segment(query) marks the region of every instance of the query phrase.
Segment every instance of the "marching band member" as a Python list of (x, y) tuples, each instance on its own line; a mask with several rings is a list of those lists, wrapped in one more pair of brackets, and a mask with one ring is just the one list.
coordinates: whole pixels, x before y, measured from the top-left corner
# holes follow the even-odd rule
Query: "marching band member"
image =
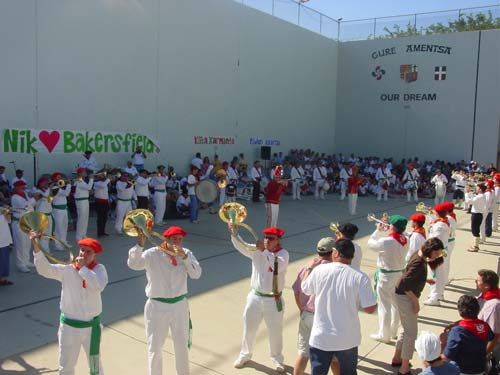
[(259, 160), (256, 160), (250, 172), (250, 176), (252, 181), (253, 186), (252, 199), (253, 202), (260, 202), (260, 184), (262, 180), (262, 175), (261, 164)]
[(466, 185), (465, 177), (463, 173), (460, 171), (455, 171), (451, 176), (452, 179), (455, 180), (455, 190), (453, 196), (453, 202), (456, 206), (461, 205), (459, 206), (464, 206), (461, 208), (465, 208), (464, 200), (465, 198), (464, 192)]
[(11, 197), (12, 217), (12, 233), (14, 248), (16, 252), (16, 264), (19, 272), (26, 273), (30, 272), (29, 266), (33, 268), (34, 264), (30, 262), (30, 248), (31, 246), (29, 236), (20, 229), (19, 222), (21, 216), (26, 213), (33, 210), (36, 203), (36, 200), (27, 196), (25, 189), (26, 189), (26, 182), (19, 180), (14, 183), (14, 189)]
[(233, 246), (242, 254), (252, 260), (252, 269), (251, 284), (252, 290), (248, 295), (243, 317), (244, 321), (243, 337), (239, 357), (234, 363), (235, 368), (242, 368), (252, 357), (257, 330), (263, 318), (266, 324), (269, 336), (271, 360), (278, 372), (285, 372), (283, 361), (283, 301), (281, 296), (285, 283), (285, 276), (289, 260), (289, 254), (281, 245), (281, 239), (285, 231), (276, 227), (267, 228), (262, 231), (264, 235), (264, 242), (260, 241), (253, 245), (245, 243), (237, 233), (237, 225), (229, 225)]
[[(437, 217), (432, 220), (430, 224), (428, 239), (438, 237), (443, 242), (444, 249), (448, 249), (448, 245), (451, 231), (450, 224), (447, 214), (448, 212), (448, 207), (446, 203), (442, 203), (434, 206), (434, 212), (436, 213)], [(436, 306), (440, 306), (439, 300), (445, 299), (443, 295), (447, 280), (446, 279), (446, 270), (449, 265), (451, 254), (449, 254), (444, 258), (444, 262), (442, 266), (437, 268), (434, 273), (433, 281), (430, 286), (430, 293), (428, 299), (424, 301), (424, 305)]]
[(77, 177), (74, 183), (75, 188), (75, 195), (74, 195), (77, 212), (76, 234), (75, 235), (77, 241), (81, 240), (87, 236), (88, 221), (89, 215), (89, 193), (93, 186), (93, 179), (92, 174), (86, 183), (87, 172), (85, 167), (81, 167), (77, 169)]
[(96, 159), (92, 156), (92, 151), (88, 150), (86, 150), (82, 158), (79, 163), (79, 168), (83, 168), (87, 170), (89, 172), (88, 173), (92, 174), (93, 172), (98, 170)]
[(303, 181), (305, 173), (301, 165), (297, 162), (293, 162), (292, 164), (291, 173), (290, 178), (291, 176), (292, 184), (292, 199), (295, 200), (301, 200), (300, 191), (300, 186), (302, 181)]
[(348, 193), (348, 201), (349, 211), (350, 215), (356, 215), (356, 210), (358, 195), (358, 190), (363, 181), (363, 178), (358, 176), (358, 167), (354, 165), (351, 169), (351, 173), (347, 181), (349, 195)]
[(198, 223), (198, 213), (199, 209), (198, 204), (198, 200), (196, 194), (196, 187), (199, 183), (198, 174), (199, 170), (196, 166), (192, 165), (191, 168), (191, 172), (188, 177), (187, 181), (189, 200), (190, 198), (190, 222), (195, 224)]
[(189, 375), (189, 363), (188, 350), (191, 344), (190, 336), (191, 326), (187, 296), (187, 278), (199, 279), (202, 272), (201, 266), (192, 252), (183, 247), (183, 240), (187, 233), (181, 228), (177, 226), (171, 226), (162, 234), (173, 246), (162, 243), (162, 247), (167, 248), (176, 255), (167, 254), (158, 247), (154, 247), (144, 250), (144, 246), (146, 238), (142, 232), (139, 233), (137, 245), (130, 249), (127, 263), (130, 268), (137, 271), (145, 270), (148, 282), (145, 291), (148, 299), (145, 305), (144, 314), (148, 347), (148, 375), (162, 375), (162, 348), (170, 329), (174, 346), (175, 366), (178, 375)]
[(478, 184), (476, 188), (477, 193), (475, 197), (471, 199), (471, 231), (474, 238), (474, 242), (472, 246), (467, 250), (470, 252), (479, 252), (480, 236), (480, 228), (483, 220), (487, 212), (487, 203), (485, 194), (486, 190), (486, 186), (483, 184)]
[(323, 200), (325, 199), (325, 191), (323, 187), (327, 181), (326, 182), (327, 175), (327, 171), (323, 161), (319, 162), (318, 162), (317, 166), (314, 168), (313, 173), (313, 180), (315, 183), (315, 191), (314, 196), (316, 200), (320, 198)]
[(137, 200), (136, 194), (134, 190), (134, 186), (129, 182), (129, 174), (125, 172), (121, 174), (120, 180), (116, 182), (117, 198), (116, 206), (115, 231), (120, 234), (122, 233), (123, 224), (123, 220), (128, 212), (132, 210), (132, 200)]
[(432, 183), (435, 187), (435, 197), (434, 201), (435, 205), (439, 204), (444, 202), (446, 193), (446, 186), (448, 182), (448, 180), (444, 174), (443, 175), (440, 169), (436, 169), (436, 174), (431, 180), (431, 185)]
[(354, 252), (354, 257), (352, 258), (351, 265), (354, 269), (360, 270), (362, 258), (362, 250), (359, 244), (354, 242), (355, 236), (359, 229), (355, 224), (349, 223), (345, 223), (338, 226), (339, 233), (338, 234), (337, 240), (342, 238), (350, 240), (354, 246), (355, 251)]
[(347, 172), (346, 166), (348, 166), (348, 163), (343, 163), (340, 170), (339, 174), (340, 182), (340, 189), (341, 195), (340, 199), (343, 200), (345, 199), (348, 181), (349, 178), (352, 174), (352, 168), (348, 171)]
[(418, 180), (420, 177), (418, 170), (414, 169), (414, 165), (411, 161), (408, 165), (408, 169), (405, 172), (403, 179), (404, 186), (407, 192), (407, 201), (410, 202), (412, 194), (416, 203), (418, 200)]
[(487, 203), (487, 211), (485, 221), (483, 219), (484, 227), (482, 223), (481, 232), (481, 240), (485, 241), (485, 237), (491, 237), (492, 233), (492, 227), (493, 213), (496, 207), (496, 199), (494, 187), (494, 182), (492, 179), (488, 179), (486, 182), (487, 189), (485, 194)]
[(492, 228), (494, 232), (498, 231), (498, 221), (500, 202), (500, 173), (496, 173), (494, 177), (495, 183), (494, 191), (495, 193), (495, 202), (493, 212), (493, 228)]
[(141, 146), (137, 146), (135, 152), (131, 155), (132, 159), (132, 162), (137, 171), (144, 169), (144, 164), (147, 157), (147, 155), (142, 151), (142, 147)]
[(19, 181), (23, 181), (27, 186), (27, 182), (25, 178), (23, 177), (24, 171), (20, 169), (17, 169), (15, 172), (15, 177), (13, 177), (10, 181), (10, 183), (11, 191), (12, 189), (13, 191), (15, 182)]
[(410, 217), (412, 229), (413, 229), (412, 233), (408, 236), (409, 240), (408, 252), (405, 259), (407, 263), (413, 254), (419, 251), (426, 240), (426, 234), (424, 226), (426, 219), (426, 215), (419, 213), (415, 213)]
[(444, 204), (447, 212), (447, 216), (450, 226), (450, 233), (448, 241), (447, 252), (447, 256), (448, 260), (445, 260), (442, 266), (444, 274), (445, 285), (448, 284), (449, 280), (450, 267), (451, 257), (453, 253), (455, 245), (455, 238), (457, 226), (457, 220), (455, 212), (454, 214), (455, 205), (451, 202), (445, 202)]
[(156, 225), (163, 225), (164, 221), (163, 220), (166, 208), (166, 197), (167, 195), (166, 190), (166, 186), (167, 178), (164, 173), (165, 165), (157, 165), (157, 174), (154, 174), (150, 182), (151, 185), (154, 189), (154, 196), (155, 214), (154, 216)]
[(144, 209), (148, 209), (149, 203), (149, 185), (152, 179), (148, 175), (148, 171), (144, 169), (141, 169), (135, 183), (134, 187), (138, 202), (137, 208)]
[[(48, 226), (44, 234), (51, 235), (53, 227), (52, 216), (52, 206), (51, 202), (52, 196), (52, 192), (49, 186), (49, 179), (46, 177), (40, 177), (37, 182), (35, 189), (33, 190), (33, 194), (40, 196), (35, 205), (35, 210), (44, 214), (48, 219)], [(41, 246), (47, 251), (50, 252), (49, 243), (49, 238), (43, 235), (40, 241)]]
[(110, 179), (106, 177), (97, 177), (94, 182), (94, 190), (95, 206), (97, 218), (97, 236), (99, 237), (108, 235), (106, 232), (106, 224), (108, 216), (109, 208), (109, 187)]
[[(58, 187), (58, 181), (63, 181), (61, 173), (56, 172), (51, 175), (51, 181), (56, 184), (52, 189), (52, 193), (54, 197), (52, 203), (52, 213), (54, 221), (54, 236), (66, 245), (67, 243), (68, 215), (67, 197), (71, 194), (71, 184), (65, 184), (64, 187)], [(64, 250), (62, 245), (59, 242), (55, 241), (56, 250)]]
[(134, 165), (133, 166), (132, 161), (127, 161), (127, 166), (122, 170), (125, 172), (129, 174), (129, 176), (134, 177), (135, 177), (138, 175), (138, 171)]
[(400, 215), (392, 215), (389, 219), (389, 234), (384, 230), (385, 225), (379, 223), (368, 241), (368, 247), (377, 252), (377, 270), (375, 274), (375, 290), (377, 295), (379, 328), (378, 333), (369, 335), (374, 340), (386, 343), (390, 342), (391, 338), (396, 337), (399, 321), (399, 316), (396, 304), (394, 291), (397, 282), (400, 277), (405, 266), (405, 257), (407, 253), (407, 239), (404, 233), (407, 223), (407, 219)]
[(388, 200), (388, 192), (389, 188), (390, 180), (392, 176), (391, 170), (390, 170), (384, 161), (381, 166), (377, 170), (375, 177), (378, 183), (377, 197), (377, 201), (381, 201), (383, 194), (384, 198), (384, 202)]
[(78, 256), (72, 264), (63, 265), (49, 263), (45, 256), (40, 250), (35, 240), (38, 235), (33, 230), (30, 234), (34, 249), (34, 259), (37, 271), (43, 277), (60, 281), (62, 286), (60, 305), (61, 312), (58, 336), (59, 346), (59, 375), (74, 375), (79, 353), (82, 346), (87, 356), (91, 375), (104, 375), (100, 355), (100, 346), (102, 326), (100, 320), (100, 315), (102, 311), (102, 304), (101, 295), (108, 282), (106, 267), (96, 261), (98, 256), (102, 251), (102, 246), (97, 240), (90, 238), (85, 238), (78, 241), (80, 248)]
[(280, 197), (282, 192), (286, 192), (287, 188), (287, 180), (283, 179), (283, 168), (280, 164), (274, 168), (274, 177), (269, 183), (264, 190), (266, 197), (265, 205), (266, 209), (267, 221), (267, 227), (276, 227), (278, 219), (279, 211), (279, 203)]

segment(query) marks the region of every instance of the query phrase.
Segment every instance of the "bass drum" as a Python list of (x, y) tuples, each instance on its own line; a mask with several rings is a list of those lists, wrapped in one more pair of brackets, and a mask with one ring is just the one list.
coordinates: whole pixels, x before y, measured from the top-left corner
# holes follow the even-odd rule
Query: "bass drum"
[(201, 202), (206, 203), (210, 203), (216, 200), (219, 194), (219, 189), (216, 182), (212, 180), (207, 179), (202, 181), (196, 186), (195, 191), (196, 196)]
[(232, 183), (231, 183), (226, 186), (226, 195), (229, 197), (235, 197), (237, 189), (237, 188), (236, 184)]

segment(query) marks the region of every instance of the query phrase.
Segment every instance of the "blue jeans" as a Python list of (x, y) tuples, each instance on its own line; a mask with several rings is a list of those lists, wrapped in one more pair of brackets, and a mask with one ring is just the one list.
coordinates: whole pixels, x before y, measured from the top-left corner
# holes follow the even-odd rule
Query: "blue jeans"
[(327, 375), (328, 373), (333, 356), (337, 357), (340, 365), (340, 375), (356, 375), (357, 373), (358, 347), (354, 347), (350, 349), (337, 351), (324, 351), (310, 346), (310, 359), (312, 372), (311, 375)]
[(0, 250), (0, 277), (8, 277), (10, 273), (10, 255), (11, 249), (10, 245), (5, 247), (1, 247)]
[(190, 222), (192, 222), (198, 219), (198, 200), (196, 196), (197, 195), (189, 195), (190, 199)]
[(144, 164), (134, 164), (134, 166), (137, 170), (137, 172), (140, 172), (140, 170), (144, 169)]

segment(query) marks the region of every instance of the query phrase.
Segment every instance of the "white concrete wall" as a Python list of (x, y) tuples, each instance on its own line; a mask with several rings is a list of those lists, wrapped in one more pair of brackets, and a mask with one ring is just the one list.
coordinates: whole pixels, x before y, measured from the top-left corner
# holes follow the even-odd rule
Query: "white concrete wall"
[[(250, 145), (250, 138), (280, 140), (280, 146), (272, 148), (272, 152), (286, 151), (294, 147), (312, 147), (323, 152), (332, 151), (335, 116), (335, 96), (337, 73), (337, 44), (316, 34), (228, 0), (80, 0), (19, 0), (0, 2), (0, 49), (4, 57), (0, 61), (0, 128), (69, 129), (90, 129), (120, 131), (140, 130), (158, 140), (162, 150), (159, 155), (150, 157), (146, 166), (152, 169), (158, 162), (173, 164), (182, 174), (195, 151), (212, 157), (216, 151), (224, 161), (243, 151), (250, 161), (260, 153), (260, 146)], [(82, 155), (42, 155), (38, 157), (39, 173), (61, 170), (70, 172)], [(236, 137), (235, 145), (194, 145), (195, 135)], [(30, 175), (32, 170), (32, 155), (0, 154), (1, 165), (13, 160)], [(123, 166), (128, 157), (96, 154), (97, 160)]]
[[(483, 163), (496, 162), (500, 108), (499, 71), (500, 30), (483, 32), (482, 36), (476, 117), (475, 148), (472, 156), (472, 142), (479, 32), (460, 33), (413, 38), (387, 39), (341, 43), (339, 57), (339, 79), (337, 91), (336, 150), (343, 152), (354, 152), (364, 155), (374, 155), (402, 157), (418, 156), (425, 159), (457, 160), (474, 158)], [(427, 44), (451, 47), (450, 54), (431, 52), (407, 52), (407, 45)], [(418, 80), (408, 83), (399, 78), (401, 64), (414, 64), (418, 66)], [(436, 94), (436, 101), (404, 101), (404, 93), (413, 94)], [(447, 66), (447, 76), (445, 81), (434, 81), (434, 66)], [(371, 74), (378, 65), (387, 73), (377, 81)], [(381, 101), (381, 94), (400, 94), (399, 100)], [(372, 53), (386, 49), (394, 53), (373, 58)]]

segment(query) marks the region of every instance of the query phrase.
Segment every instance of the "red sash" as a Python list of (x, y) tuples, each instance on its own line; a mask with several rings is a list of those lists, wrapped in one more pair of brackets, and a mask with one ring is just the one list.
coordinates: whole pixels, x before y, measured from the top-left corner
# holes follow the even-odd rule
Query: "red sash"
[(488, 335), (489, 329), (488, 324), (483, 321), (479, 319), (464, 319), (459, 322), (459, 325), (469, 331), (482, 340), (486, 340)]
[(449, 220), (446, 218), (440, 218), (442, 217), (435, 219), (432, 223), (431, 221), (431, 226), (435, 223), (442, 222), (449, 226), (450, 226)]
[(11, 194), (13, 195), (17, 195), (25, 199), (26, 200), (28, 200), (26, 195), (23, 191), (22, 193), (18, 192), (14, 192), (14, 193)]
[(414, 233), (418, 233), (422, 235), (424, 238), (425, 240), (426, 238), (426, 234), (425, 229), (424, 227), (420, 227), (413, 230)]
[(405, 235), (396, 233), (397, 232), (392, 232), (387, 235), (390, 237), (391, 237), (397, 241), (400, 245), (404, 247), (407, 243), (407, 239)]
[[(98, 263), (94, 261), (86, 267), (89, 269), (92, 270), (98, 265)], [(81, 267), (78, 266), (76, 262), (73, 262), (71, 265), (72, 267), (78, 271), (80, 271)], [(86, 288), (86, 281), (84, 280), (82, 280), (82, 287), (85, 288)]]

